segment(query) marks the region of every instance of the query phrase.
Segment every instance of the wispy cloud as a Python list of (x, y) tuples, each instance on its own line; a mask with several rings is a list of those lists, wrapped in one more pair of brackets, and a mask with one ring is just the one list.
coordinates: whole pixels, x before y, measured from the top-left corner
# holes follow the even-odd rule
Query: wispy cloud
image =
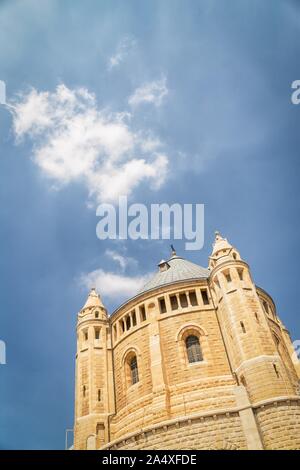
[(137, 261), (133, 258), (119, 253), (118, 252), (113, 250), (108, 249), (105, 251), (105, 255), (109, 258), (117, 263), (120, 267), (122, 271), (126, 271), (124, 270), (129, 266), (135, 266), (137, 265)]
[(104, 297), (119, 301), (122, 298), (129, 298), (137, 294), (138, 292), (150, 278), (151, 274), (135, 277), (131, 277), (124, 274), (118, 274), (111, 272), (107, 272), (101, 269), (99, 269), (87, 274), (82, 275), (80, 279), (80, 284), (86, 288), (90, 289), (91, 287), (95, 287)]
[(18, 143), (27, 135), (33, 143), (33, 159), (44, 175), (50, 178), (58, 187), (79, 180), (85, 184), (93, 201), (115, 201), (122, 194), (130, 195), (136, 186), (147, 179), (154, 190), (159, 188), (166, 178), (168, 163), (168, 157), (162, 152), (157, 150), (159, 140), (154, 137), (149, 130), (138, 130), (131, 128), (129, 112), (113, 113), (104, 108), (100, 109), (93, 94), (85, 88), (70, 89), (61, 83), (54, 92), (39, 92), (35, 89), (20, 95), (14, 101), (14, 119), (13, 123), (15, 135)]
[(126, 58), (131, 50), (136, 46), (136, 41), (134, 38), (125, 36), (119, 43), (114, 54), (109, 58), (108, 63), (108, 70), (112, 70), (113, 68), (117, 68)]
[(161, 142), (159, 138), (158, 138), (154, 135), (150, 133), (147, 135), (145, 135), (145, 134), (141, 136), (141, 147), (143, 151), (148, 152), (156, 151), (161, 148), (163, 147), (163, 143)]
[(136, 107), (140, 105), (145, 103), (149, 103), (154, 105), (158, 107), (162, 104), (163, 100), (168, 94), (167, 80), (164, 76), (158, 80), (145, 83), (140, 87), (139, 86), (129, 98), (128, 102), (131, 107)]

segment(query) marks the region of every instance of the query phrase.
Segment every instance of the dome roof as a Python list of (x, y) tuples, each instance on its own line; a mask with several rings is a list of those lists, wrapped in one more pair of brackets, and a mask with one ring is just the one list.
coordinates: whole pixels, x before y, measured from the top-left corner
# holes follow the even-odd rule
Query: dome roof
[(164, 263), (168, 263), (168, 269), (159, 272), (154, 275), (144, 286), (139, 293), (140, 294), (158, 287), (176, 282), (188, 280), (199, 279), (205, 279), (209, 277), (209, 270), (204, 268), (185, 259), (174, 254), (169, 260)]

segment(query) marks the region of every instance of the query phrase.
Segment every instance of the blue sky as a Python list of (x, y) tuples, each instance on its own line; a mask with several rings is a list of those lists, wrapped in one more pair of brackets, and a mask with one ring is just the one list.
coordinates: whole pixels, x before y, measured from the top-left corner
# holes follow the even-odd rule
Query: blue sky
[[(280, 316), (295, 339), (299, 338), (298, 286), (300, 105), (291, 104), (291, 83), (300, 77), (300, 8), (296, 1), (259, 0), (195, 1), (168, 0), (150, 1), (25, 1), (1, 0), (0, 5), (0, 77), (7, 85), (7, 99), (17, 108), (14, 115), (0, 106), (0, 184), (1, 301), (0, 338), (7, 344), (7, 365), (1, 367), (0, 448), (48, 449), (64, 447), (65, 429), (73, 426), (74, 368), (76, 314), (85, 301), (90, 273), (96, 272), (103, 288), (102, 297), (111, 312), (132, 289), (132, 282), (154, 271), (159, 260), (168, 256), (169, 243), (159, 241), (100, 241), (96, 236), (96, 206), (98, 202), (115, 200), (121, 184), (132, 202), (205, 203), (205, 246), (200, 252), (184, 252), (184, 243), (175, 241), (178, 253), (206, 267), (215, 229), (219, 229), (239, 250), (243, 258), (250, 264), (255, 281), (273, 296)], [(119, 277), (122, 293), (108, 287), (114, 275)], [(55, 161), (57, 152), (63, 152), (64, 161)]]

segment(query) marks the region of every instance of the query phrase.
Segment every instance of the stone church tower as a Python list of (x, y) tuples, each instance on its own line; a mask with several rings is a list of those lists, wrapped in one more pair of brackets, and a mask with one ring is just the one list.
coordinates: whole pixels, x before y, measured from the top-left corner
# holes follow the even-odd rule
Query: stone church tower
[(126, 302), (109, 317), (98, 294), (92, 288), (85, 305), (78, 315), (77, 336), (74, 449), (300, 449), (300, 403), (299, 386), (300, 370), (288, 332), (278, 317), (273, 300), (266, 292), (253, 283), (249, 267), (237, 250), (217, 232), (207, 270), (180, 257), (173, 251), (169, 260), (159, 262), (157, 273), (136, 296)]
[(75, 448), (99, 448), (109, 440), (108, 431), (108, 423), (109, 415), (114, 413), (114, 404), (113, 385), (112, 354), (110, 328), (108, 316), (99, 295), (92, 289), (84, 306), (78, 315), (77, 328), (76, 380), (75, 399), (75, 440), (74, 444)]

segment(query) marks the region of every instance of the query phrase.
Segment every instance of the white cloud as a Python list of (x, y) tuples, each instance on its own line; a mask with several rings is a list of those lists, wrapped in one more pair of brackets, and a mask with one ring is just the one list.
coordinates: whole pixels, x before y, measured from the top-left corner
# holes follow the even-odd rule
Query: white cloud
[(96, 196), (98, 202), (103, 200), (112, 201), (116, 201), (120, 195), (125, 195), (130, 196), (133, 190), (144, 180), (148, 180), (152, 181), (151, 187), (156, 190), (160, 188), (165, 179), (167, 171), (168, 160), (165, 155), (155, 155), (154, 158), (148, 162), (144, 159), (132, 159), (119, 166), (111, 166), (110, 163), (103, 166), (101, 171), (90, 173), (89, 178), (90, 196)]
[(155, 136), (150, 133), (147, 135), (142, 135), (141, 138), (141, 144), (140, 142), (141, 148), (142, 150), (147, 153), (148, 152), (156, 151), (163, 146), (162, 142)]
[(143, 84), (143, 85), (135, 90), (133, 94), (129, 97), (128, 102), (131, 107), (136, 107), (144, 103), (148, 103), (153, 104), (157, 107), (161, 105), (164, 98), (168, 93), (167, 82), (166, 76), (161, 78), (162, 79)]
[(101, 269), (99, 269), (81, 276), (80, 280), (80, 284), (89, 289), (94, 286), (99, 293), (105, 297), (118, 300), (121, 298), (129, 298), (137, 294), (139, 290), (143, 287), (148, 280), (151, 274), (137, 277), (132, 277), (122, 274), (118, 274), (111, 272), (106, 272)]
[(119, 43), (115, 52), (109, 59), (108, 64), (108, 69), (110, 70), (119, 66), (125, 59), (128, 55), (131, 49), (132, 50), (136, 45), (136, 40), (132, 38), (128, 37), (124, 37)]
[(105, 251), (105, 255), (114, 261), (118, 263), (122, 271), (126, 271), (125, 270), (129, 265), (133, 266), (137, 266), (137, 262), (134, 258), (127, 256), (125, 256), (113, 250), (108, 249)]
[[(130, 113), (111, 113), (104, 109), (99, 109), (94, 95), (84, 88), (70, 89), (62, 84), (53, 92), (39, 92), (33, 89), (14, 100), (14, 131), (18, 142), (27, 135), (34, 142), (33, 149), (33, 159), (43, 173), (58, 185), (67, 184), (77, 180), (83, 181), (94, 201), (116, 201), (120, 195), (129, 195), (143, 180), (148, 180), (153, 189), (159, 188), (165, 179), (167, 173), (168, 159), (164, 153), (157, 153), (156, 149), (159, 141), (149, 131), (139, 132), (130, 128)], [(148, 138), (151, 134), (152, 144)]]

